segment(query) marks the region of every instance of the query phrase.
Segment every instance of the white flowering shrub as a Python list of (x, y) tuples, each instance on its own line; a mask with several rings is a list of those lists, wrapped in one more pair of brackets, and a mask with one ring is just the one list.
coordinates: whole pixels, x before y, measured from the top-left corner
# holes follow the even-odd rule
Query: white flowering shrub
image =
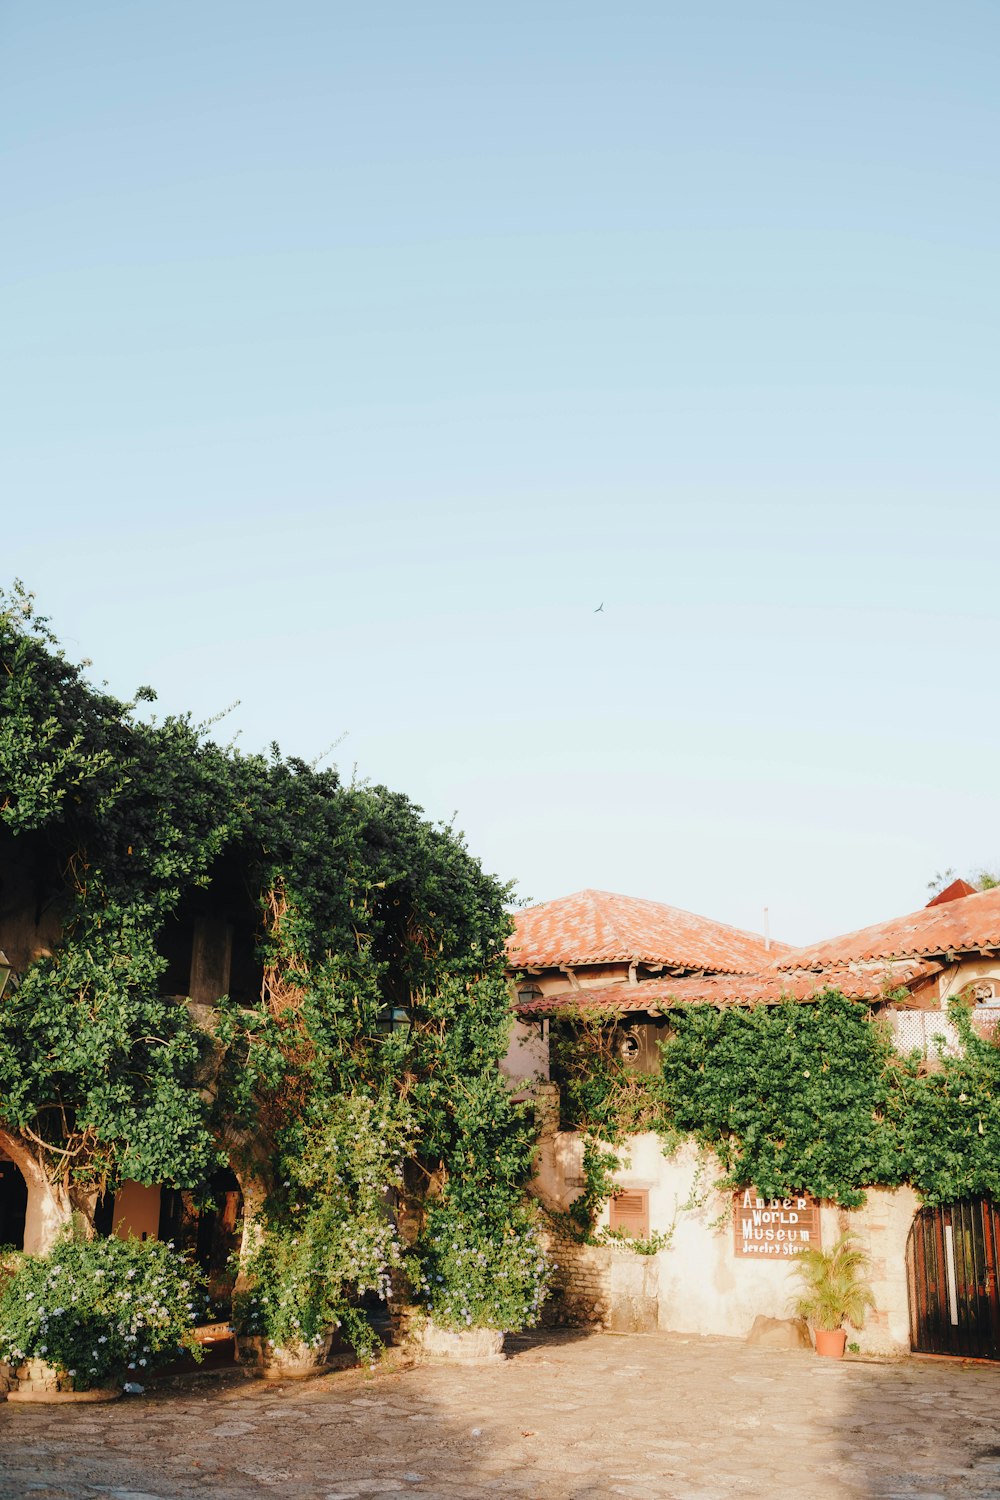
[(443, 1204), (430, 1210), (417, 1247), (416, 1293), (419, 1304), (441, 1325), (454, 1329), (481, 1327), (512, 1331), (537, 1323), (549, 1284), (552, 1268), (540, 1244), (535, 1216), (528, 1208), (513, 1207), (500, 1222)]
[(262, 1336), (276, 1347), (288, 1348), (297, 1344), (319, 1346), (332, 1330), (341, 1327), (359, 1355), (370, 1355), (378, 1343), (355, 1303), (364, 1293), (375, 1292), (384, 1300), (389, 1294), (391, 1271), (401, 1263), (401, 1249), (389, 1210), (390, 1194), (401, 1185), (400, 1161), (409, 1138), (410, 1122), (406, 1108), (397, 1100), (354, 1095), (330, 1102), (322, 1122), (288, 1133), (282, 1169), (288, 1174), (274, 1194), (260, 1224), (260, 1242), (242, 1269), (244, 1285), (234, 1298), (233, 1317), (238, 1334)]
[(43, 1359), (80, 1390), (123, 1381), (131, 1371), (138, 1377), (187, 1349), (199, 1360), (202, 1354), (191, 1331), (205, 1310), (202, 1276), (171, 1245), (156, 1241), (122, 1240), (114, 1236), (92, 1241), (62, 1241), (46, 1257), (22, 1256), (0, 1286), (0, 1360), (17, 1366), (27, 1359)]

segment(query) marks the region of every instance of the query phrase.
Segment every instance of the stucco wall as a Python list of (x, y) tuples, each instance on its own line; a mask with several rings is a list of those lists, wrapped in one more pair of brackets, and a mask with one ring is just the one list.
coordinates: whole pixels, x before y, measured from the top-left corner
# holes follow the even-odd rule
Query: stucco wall
[(529, 1079), (549, 1079), (549, 1055), (547, 1033), (547, 1021), (528, 1024), (515, 1020), (512, 1027), (506, 1056), (501, 1063), (501, 1070), (505, 1077), (518, 1084)]
[[(717, 1190), (718, 1167), (687, 1143), (667, 1159), (655, 1134), (633, 1137), (615, 1180), (623, 1187), (649, 1190), (650, 1231), (673, 1232), (670, 1247), (649, 1258), (617, 1250), (586, 1247), (582, 1257), (563, 1250), (562, 1304), (584, 1322), (587, 1305), (593, 1306), (593, 1321), (609, 1326), (643, 1326), (641, 1300), (655, 1303), (655, 1326), (667, 1331), (745, 1337), (758, 1313), (777, 1318), (788, 1317), (797, 1279), (788, 1261), (743, 1259), (735, 1254), (731, 1193)], [(871, 1256), (876, 1309), (863, 1330), (849, 1335), (864, 1350), (892, 1353), (909, 1350), (909, 1326), (905, 1264), (906, 1240), (918, 1200), (910, 1189), (870, 1191), (865, 1208), (848, 1213), (830, 1204), (821, 1205), (821, 1242), (828, 1248), (844, 1227), (854, 1230)], [(572, 1132), (556, 1132), (543, 1139), (535, 1179), (540, 1195), (553, 1206), (566, 1208), (581, 1188), (582, 1137)], [(584, 1277), (576, 1296), (572, 1271), (577, 1264)], [(631, 1282), (626, 1280), (625, 1263), (634, 1264)], [(621, 1306), (621, 1298), (631, 1299), (631, 1307)], [(609, 1222), (606, 1207), (601, 1222)]]

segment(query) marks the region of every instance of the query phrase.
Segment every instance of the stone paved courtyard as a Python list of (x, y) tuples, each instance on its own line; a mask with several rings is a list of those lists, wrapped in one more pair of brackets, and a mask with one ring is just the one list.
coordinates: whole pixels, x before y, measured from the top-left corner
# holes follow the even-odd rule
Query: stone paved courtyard
[(515, 1341), (511, 1359), (489, 1368), (380, 1368), (373, 1374), (353, 1370), (302, 1384), (266, 1385), (236, 1375), (196, 1376), (108, 1406), (29, 1408), (0, 1403), (0, 1495), (6, 1500), (76, 1500), (97, 1496), (123, 1500), (240, 1500), (257, 1495), (306, 1500), (407, 1494), (422, 1497), (518, 1496), (525, 1500), (594, 1500), (600, 1497), (865, 1497), (1000, 1496), (1000, 1367), (918, 1359), (894, 1364), (824, 1361), (809, 1352), (768, 1352), (726, 1340), (601, 1334), (587, 1337), (545, 1336)]

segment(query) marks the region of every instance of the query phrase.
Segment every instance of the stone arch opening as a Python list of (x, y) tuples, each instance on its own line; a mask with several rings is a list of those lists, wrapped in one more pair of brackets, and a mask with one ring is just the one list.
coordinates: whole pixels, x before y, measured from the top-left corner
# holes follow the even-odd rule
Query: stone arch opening
[(239, 1246), (243, 1211), (243, 1197), (238, 1179), (231, 1168), (219, 1168), (209, 1181), (207, 1195), (200, 1199), (190, 1192), (165, 1187), (161, 1192), (158, 1238), (173, 1242), (192, 1256), (206, 1277), (214, 1316), (227, 1315), (231, 1307), (234, 1280), (233, 1257)]
[(8, 1157), (0, 1155), (0, 1246), (22, 1250), (24, 1246), (25, 1229), (28, 1201), (28, 1184), (16, 1164)]

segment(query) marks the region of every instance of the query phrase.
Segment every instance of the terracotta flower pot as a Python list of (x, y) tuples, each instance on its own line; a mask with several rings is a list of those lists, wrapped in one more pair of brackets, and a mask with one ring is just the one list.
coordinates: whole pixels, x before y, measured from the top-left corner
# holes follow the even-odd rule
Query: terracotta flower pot
[(838, 1359), (843, 1358), (845, 1351), (847, 1336), (846, 1329), (827, 1330), (816, 1328), (815, 1333), (815, 1345), (817, 1354), (827, 1357)]

